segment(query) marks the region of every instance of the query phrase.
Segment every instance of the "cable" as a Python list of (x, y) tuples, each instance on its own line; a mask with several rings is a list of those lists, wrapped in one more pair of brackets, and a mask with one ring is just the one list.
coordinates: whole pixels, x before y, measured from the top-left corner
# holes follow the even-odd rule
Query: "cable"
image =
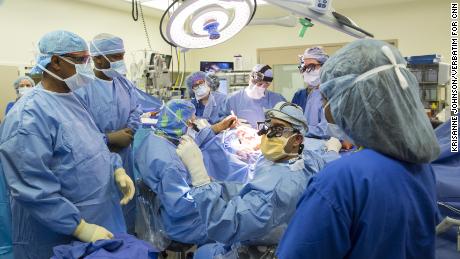
[(258, 7), (257, 2), (257, 0), (254, 0), (254, 9), (250, 19), (247, 24), (249, 24), (253, 19), (257, 10), (257, 5)]
[(138, 0), (132, 0), (132, 17), (134, 21), (138, 21)]
[(160, 31), (160, 34), (164, 41), (166, 42), (173, 47), (177, 47), (177, 46), (168, 40), (165, 36), (163, 32), (163, 22), (166, 15), (169, 11), (175, 4), (179, 2), (179, 0), (176, 0), (166, 9), (161, 18), (159, 27)]
[(186, 71), (186, 52), (184, 52), (184, 67), (182, 77), (181, 83), (180, 85), (182, 86), (184, 82), (184, 79)]
[(152, 48), (148, 32), (146, 24), (144, 17), (143, 12), (142, 4), (140, 4), (140, 11), (143, 24), (145, 35), (147, 40), (147, 44), (148, 44), (150, 50), (152, 50)]

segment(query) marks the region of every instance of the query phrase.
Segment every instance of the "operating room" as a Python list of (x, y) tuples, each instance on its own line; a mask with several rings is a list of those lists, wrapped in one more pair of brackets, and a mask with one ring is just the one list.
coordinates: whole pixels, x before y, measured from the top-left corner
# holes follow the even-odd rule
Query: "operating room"
[(458, 151), (458, 1), (440, 0), (6, 0), (0, 2), (0, 259), (82, 258), (189, 259), (327, 259), (460, 258), (460, 158)]

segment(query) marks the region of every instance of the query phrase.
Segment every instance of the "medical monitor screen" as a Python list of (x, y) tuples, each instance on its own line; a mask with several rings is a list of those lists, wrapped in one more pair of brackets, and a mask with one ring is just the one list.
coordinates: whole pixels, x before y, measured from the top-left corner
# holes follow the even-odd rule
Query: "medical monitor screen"
[(234, 67), (234, 63), (232, 62), (215, 62), (204, 61), (200, 62), (200, 71), (207, 72), (213, 72), (215, 73), (221, 71), (225, 72), (229, 72), (233, 71)]

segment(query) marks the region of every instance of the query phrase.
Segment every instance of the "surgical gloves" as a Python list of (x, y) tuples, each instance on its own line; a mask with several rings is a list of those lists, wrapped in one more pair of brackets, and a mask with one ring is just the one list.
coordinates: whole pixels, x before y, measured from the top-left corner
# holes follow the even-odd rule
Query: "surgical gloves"
[(332, 137), (325, 143), (325, 144), (327, 151), (333, 151), (337, 153), (339, 153), (340, 150), (342, 146), (341, 142), (336, 138)]
[(123, 197), (121, 201), (120, 202), (121, 205), (126, 205), (133, 197), (135, 193), (135, 189), (134, 184), (131, 178), (128, 176), (123, 168), (119, 168), (115, 170), (115, 180), (119, 188), (123, 195)]
[(95, 242), (99, 240), (109, 239), (113, 239), (113, 234), (109, 231), (103, 227), (98, 225), (92, 224), (87, 223), (85, 220), (81, 219), (80, 223), (78, 225), (73, 234), (73, 236), (80, 240), (80, 241), (88, 243), (91, 242)]
[(188, 136), (183, 136), (179, 145), (176, 150), (176, 152), (181, 159), (191, 176), (193, 186), (198, 187), (202, 186), (211, 182), (204, 164), (203, 160), (203, 156), (201, 151), (196, 143)]

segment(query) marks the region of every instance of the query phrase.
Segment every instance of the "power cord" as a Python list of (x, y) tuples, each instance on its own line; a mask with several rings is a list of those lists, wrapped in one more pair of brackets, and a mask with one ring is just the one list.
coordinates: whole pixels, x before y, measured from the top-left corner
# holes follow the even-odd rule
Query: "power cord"
[(138, 0), (132, 0), (132, 17), (134, 21), (138, 21), (138, 13), (139, 15), (138, 10)]

